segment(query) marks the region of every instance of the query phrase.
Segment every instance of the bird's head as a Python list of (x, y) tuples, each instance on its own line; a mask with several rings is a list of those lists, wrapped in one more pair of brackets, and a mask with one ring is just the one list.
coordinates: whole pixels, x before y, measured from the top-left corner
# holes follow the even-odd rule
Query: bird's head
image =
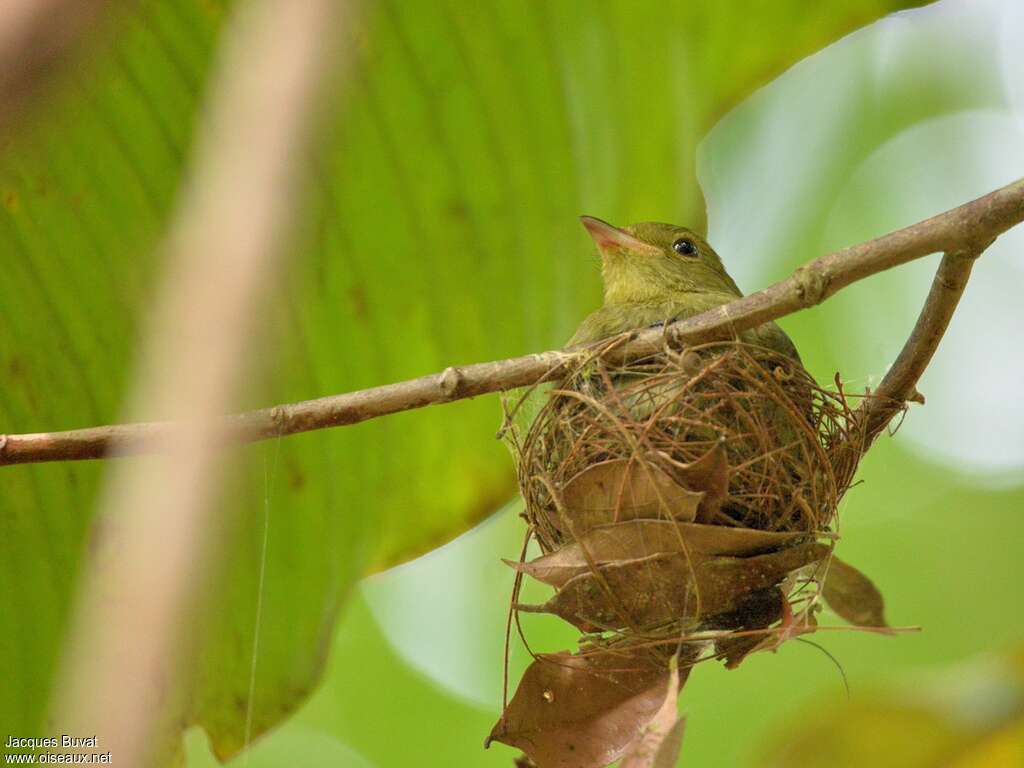
[(582, 216), (581, 221), (595, 242), (601, 257), (606, 304), (668, 302), (681, 293), (725, 293), (741, 296), (740, 290), (725, 270), (720, 258), (705, 240), (691, 230), (675, 225), (653, 222), (645, 222), (619, 228), (593, 217)]

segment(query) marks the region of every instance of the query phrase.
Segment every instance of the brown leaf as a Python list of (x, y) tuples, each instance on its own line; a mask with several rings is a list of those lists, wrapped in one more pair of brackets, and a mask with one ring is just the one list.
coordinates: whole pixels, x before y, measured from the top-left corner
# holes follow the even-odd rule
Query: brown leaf
[[(716, 628), (743, 631), (757, 630), (769, 627), (784, 617), (786, 607), (786, 596), (780, 588), (774, 587), (752, 593), (743, 600), (734, 612), (716, 618)], [(745, 657), (759, 648), (765, 639), (765, 634), (753, 633), (719, 638), (715, 643), (716, 654), (723, 658), (726, 667), (730, 669), (737, 667)]]
[(704, 492), (704, 496), (699, 505), (695, 519), (697, 523), (712, 523), (728, 495), (729, 473), (729, 466), (726, 453), (722, 445), (717, 445), (700, 458), (686, 465), (676, 465), (673, 469), (673, 473), (684, 486), (694, 491)]
[(805, 538), (807, 534), (774, 532), (690, 523), (675, 523), (665, 520), (635, 520), (593, 528), (578, 541), (526, 563), (506, 562), (512, 567), (542, 582), (558, 588), (574, 577), (591, 570), (591, 563), (597, 566), (657, 554), (690, 553), (694, 555), (725, 555), (744, 556), (764, 553), (779, 549)]
[(620, 763), (618, 768), (674, 768), (677, 764), (685, 728), (685, 719), (679, 717), (677, 703), (680, 687), (680, 677), (678, 665), (673, 658), (666, 694), (661, 707), (640, 735), (628, 748)]
[(587, 571), (567, 581), (550, 600), (541, 606), (518, 606), (522, 611), (552, 613), (582, 629), (648, 628), (679, 620), (694, 623), (705, 617), (736, 611), (750, 594), (777, 585), (788, 573), (820, 559), (828, 552), (828, 548), (816, 542), (807, 542), (775, 553), (744, 558), (675, 552), (615, 562), (599, 567), (597, 572)]
[(657, 466), (636, 460), (616, 459), (592, 465), (578, 473), (565, 484), (562, 499), (567, 515), (571, 517), (572, 531), (577, 537), (599, 525), (643, 518), (675, 520), (689, 522), (694, 520), (703, 495), (683, 487)]
[(716, 641), (716, 654), (720, 655), (727, 669), (733, 669), (739, 666), (745, 658), (755, 652), (764, 648), (764, 642), (766, 638), (764, 634), (750, 634), (726, 638)]
[(632, 627), (636, 629), (665, 623), (678, 618), (695, 621), (700, 607), (693, 585), (695, 572), (699, 573), (699, 563), (688, 561), (677, 553), (662, 554), (611, 563), (599, 568), (597, 574), (587, 571), (571, 579), (544, 605), (530, 610), (551, 613), (584, 630)]
[[(539, 656), (527, 669), (514, 696), (484, 744), (498, 741), (520, 749), (541, 768), (598, 768), (617, 760), (638, 734), (643, 724), (649, 722), (665, 701), (669, 671), (665, 663), (641, 651), (574, 655), (565, 652)], [(689, 670), (683, 669), (680, 677), (684, 682)]]
[(858, 570), (833, 555), (830, 560), (823, 589), (823, 595), (830, 608), (844, 620), (855, 626), (888, 627), (884, 614), (884, 599), (880, 592), (870, 579)]
[[(806, 610), (797, 615), (792, 614), (788, 603), (783, 603), (784, 611), (782, 622), (770, 632), (757, 636), (757, 643), (737, 643), (727, 647), (726, 662), (725, 666), (730, 669), (737, 667), (747, 656), (755, 652), (765, 650), (774, 651), (788, 640), (807, 634), (813, 634), (817, 629), (817, 623), (813, 610)], [(739, 637), (731, 639), (738, 641), (746, 638)]]

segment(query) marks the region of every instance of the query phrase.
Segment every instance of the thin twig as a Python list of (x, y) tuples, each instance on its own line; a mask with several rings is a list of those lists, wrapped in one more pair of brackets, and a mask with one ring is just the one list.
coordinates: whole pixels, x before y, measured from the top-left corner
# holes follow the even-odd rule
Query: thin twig
[(97, 734), (116, 765), (147, 766), (167, 747), (167, 724), (183, 722), (180, 665), (188, 658), (177, 649), (187, 644), (198, 584), (216, 549), (215, 507), (223, 466), (215, 458), (226, 440), (223, 418), (243, 380), (258, 307), (271, 286), (300, 187), (299, 177), (320, 84), (336, 30), (332, 22), (345, 5), (334, 0), (251, 0), (239, 4), (226, 35), (182, 205), (166, 246), (168, 271), (146, 341), (132, 412), (167, 414), (181, 427), (160, 433), (159, 458), (127, 465), (112, 474), (100, 506), (102, 537), (89, 560), (85, 582), (78, 600), (53, 717), (56, 732)]
[[(832, 253), (804, 265), (790, 277), (763, 290), (666, 327), (635, 332), (618, 343), (609, 343), (601, 356), (613, 363), (644, 356), (661, 350), (666, 342), (680, 346), (730, 337), (761, 324), (816, 305), (852, 283), (882, 271), (937, 252), (980, 254), (995, 238), (1024, 219), (1024, 179), (956, 208), (879, 238)], [(228, 417), (226, 426), (236, 441), (246, 442), (357, 423), (389, 414), (515, 388), (557, 378), (593, 352), (591, 348), (549, 351), (506, 360), (449, 368), (440, 373), (379, 387), (252, 411)], [(163, 422), (104, 426), (70, 431), (0, 436), (0, 465), (100, 458), (152, 452), (171, 426)], [(895, 387), (888, 396), (897, 402), (906, 396)]]

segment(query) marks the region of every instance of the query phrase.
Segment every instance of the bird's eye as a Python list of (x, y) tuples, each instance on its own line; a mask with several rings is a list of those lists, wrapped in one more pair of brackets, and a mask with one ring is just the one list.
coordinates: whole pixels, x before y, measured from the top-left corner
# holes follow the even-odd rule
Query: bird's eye
[(674, 241), (672, 245), (673, 250), (679, 254), (685, 256), (693, 256), (697, 254), (697, 247), (690, 239), (682, 238)]

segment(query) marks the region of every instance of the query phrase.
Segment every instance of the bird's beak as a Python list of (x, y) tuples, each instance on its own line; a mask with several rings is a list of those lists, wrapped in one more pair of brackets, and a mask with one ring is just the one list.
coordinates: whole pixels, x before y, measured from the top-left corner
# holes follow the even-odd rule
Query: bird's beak
[(601, 255), (656, 255), (662, 252), (658, 248), (637, 238), (625, 231), (597, 218), (585, 215), (580, 217), (581, 222), (593, 239)]

